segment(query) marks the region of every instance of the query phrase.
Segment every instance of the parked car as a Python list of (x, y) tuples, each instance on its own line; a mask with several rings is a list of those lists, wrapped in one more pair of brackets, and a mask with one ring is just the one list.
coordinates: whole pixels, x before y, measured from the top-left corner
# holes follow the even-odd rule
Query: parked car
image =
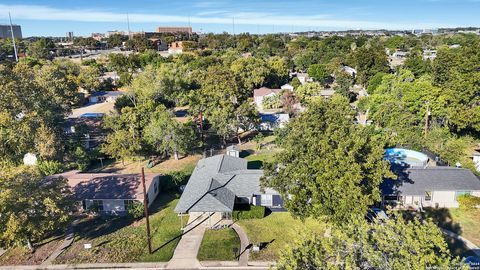
[(382, 209), (378, 208), (372, 208), (370, 209), (369, 209), (366, 215), (366, 218), (368, 222), (372, 222), (379, 221), (384, 222), (388, 220), (389, 218), (386, 213)]

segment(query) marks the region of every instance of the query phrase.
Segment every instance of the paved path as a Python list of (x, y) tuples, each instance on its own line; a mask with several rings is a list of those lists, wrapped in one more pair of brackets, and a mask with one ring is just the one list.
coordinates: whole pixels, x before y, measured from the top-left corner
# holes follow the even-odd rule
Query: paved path
[(1, 248), (0, 249), (0, 256), (1, 256), (7, 251), (5, 249)]
[[(75, 269), (77, 270), (81, 269), (85, 270), (87, 269), (91, 270), (95, 269), (98, 270), (102, 269), (107, 270), (124, 270), (162, 270), (167, 269), (167, 263), (97, 263), (99, 264), (94, 263), (92, 264), (74, 264), (52, 265), (41, 265), (33, 266), (35, 265), (11, 266), (0, 266), (0, 270), (71, 270)], [(259, 266), (237, 267), (239, 266), (227, 267), (220, 266), (218, 267), (203, 267), (195, 268), (191, 267), (183, 268), (185, 270), (194, 270), (198, 269), (207, 270), (263, 270), (272, 269), (268, 266), (263, 266)]]
[(200, 262), (198, 261), (197, 256), (206, 228), (202, 223), (207, 219), (203, 218), (199, 218), (192, 221), (190, 217), (189, 223), (184, 230), (184, 233), (179, 242), (175, 250), (172, 258), (169, 262), (167, 267), (170, 269), (179, 269), (200, 268), (201, 266)]
[(238, 265), (241, 266), (247, 266), (248, 264), (248, 260), (250, 249), (250, 243), (248, 238), (246, 234), (242, 228), (238, 224), (234, 223), (230, 226), (239, 236), (241, 244), (240, 249), (240, 253)]
[(473, 243), (471, 242), (467, 239), (451, 231), (441, 228), (440, 228), (441, 230), (444, 234), (461, 241), (471, 250), (478, 256), (480, 257), (480, 248)]
[(74, 226), (77, 224), (78, 220), (74, 220), (67, 230), (66, 233), (63, 243), (53, 251), (53, 253), (44, 261), (43, 261), (41, 265), (51, 265), (56, 258), (67, 248), (73, 243), (74, 239)]

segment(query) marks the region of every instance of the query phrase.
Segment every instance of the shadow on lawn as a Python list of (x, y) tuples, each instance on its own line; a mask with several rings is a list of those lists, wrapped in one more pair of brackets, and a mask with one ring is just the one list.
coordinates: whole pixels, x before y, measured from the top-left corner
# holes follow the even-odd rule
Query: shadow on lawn
[[(129, 226), (138, 220), (131, 218), (127, 216), (99, 216), (94, 218), (86, 218), (78, 223), (75, 228), (75, 232), (83, 239), (88, 240), (92, 240), (96, 238), (101, 236), (105, 236), (115, 232), (125, 227)], [(157, 197), (153, 204), (149, 208), (149, 212), (150, 216), (155, 214), (165, 208), (174, 200), (178, 198), (178, 195), (174, 193), (160, 193)]]

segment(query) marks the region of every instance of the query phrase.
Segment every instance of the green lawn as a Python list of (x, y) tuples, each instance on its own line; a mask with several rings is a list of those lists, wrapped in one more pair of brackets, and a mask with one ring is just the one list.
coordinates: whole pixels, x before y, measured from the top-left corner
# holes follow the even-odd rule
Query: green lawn
[(459, 208), (452, 208), (450, 209), (426, 209), (426, 217), (431, 217), (436, 224), (443, 228), (447, 229), (456, 233), (466, 238), (470, 241), (474, 243), (478, 246), (480, 246), (480, 209), (471, 210), (467, 210)]
[(300, 234), (306, 232), (311, 232), (323, 234), (325, 229), (325, 225), (317, 220), (309, 219), (304, 223), (293, 218), (290, 213), (286, 212), (281, 213), (272, 213), (263, 219), (241, 220), (237, 222), (246, 232), (252, 244), (258, 244), (262, 243), (266, 244), (266, 248), (258, 252), (252, 252), (250, 255), (250, 260), (274, 261), (278, 258), (280, 251), (284, 249), (287, 245), (292, 243), (295, 238)]
[(233, 229), (229, 228), (228, 229), (214, 230), (207, 230), (204, 235), (197, 258), (201, 261), (232, 261), (237, 260), (236, 256), (233, 250), (236, 248), (238, 253), (240, 249), (240, 241), (239, 237)]
[[(151, 208), (151, 215), (150, 220), (152, 240), (154, 253), (148, 254), (145, 220), (134, 221), (126, 217), (118, 217), (105, 220), (101, 218), (83, 220), (76, 228), (76, 235), (74, 243), (63, 253), (57, 258), (56, 263), (60, 264), (71, 263), (137, 262), (167, 261), (171, 259), (174, 250), (180, 238), (180, 220), (173, 210), (178, 200), (178, 195), (171, 193), (160, 193)], [(85, 250), (83, 245), (87, 243), (92, 243), (92, 249)]]

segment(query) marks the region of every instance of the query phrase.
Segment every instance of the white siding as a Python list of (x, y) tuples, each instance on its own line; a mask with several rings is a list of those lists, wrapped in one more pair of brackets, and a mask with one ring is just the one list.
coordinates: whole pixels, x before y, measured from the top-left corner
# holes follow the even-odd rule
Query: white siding
[[(159, 176), (156, 176), (152, 181), (151, 185), (149, 186), (147, 191), (149, 200), (149, 202), (148, 206), (149, 206), (153, 203), (157, 196), (160, 191), (160, 187)], [(155, 193), (155, 186), (157, 187)]]
[(458, 203), (456, 201), (455, 195), (455, 191), (434, 191), (432, 197), (431, 206), (435, 208), (438, 204), (438, 207), (444, 207), (449, 208), (454, 207), (458, 207)]

